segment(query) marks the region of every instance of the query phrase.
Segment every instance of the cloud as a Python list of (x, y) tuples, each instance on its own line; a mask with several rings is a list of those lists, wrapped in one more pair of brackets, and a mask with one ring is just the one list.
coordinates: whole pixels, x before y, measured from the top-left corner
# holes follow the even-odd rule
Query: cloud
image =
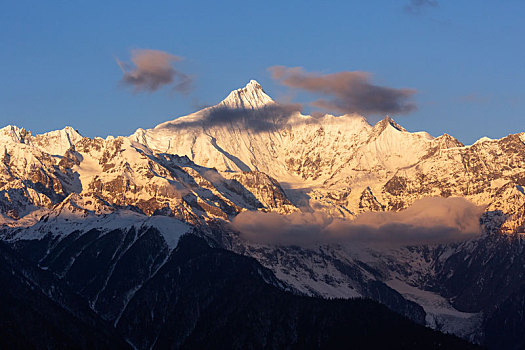
[(279, 129), (288, 123), (292, 115), (301, 111), (301, 106), (297, 104), (272, 104), (261, 108), (255, 109), (249, 109), (221, 107), (212, 107), (205, 111), (204, 118), (198, 120), (183, 122), (176, 122), (165, 127), (174, 128), (178, 128), (199, 127), (208, 128), (216, 126), (231, 125), (242, 125), (242, 127), (257, 132)]
[(184, 73), (174, 68), (174, 63), (182, 60), (182, 58), (159, 50), (141, 49), (136, 49), (131, 52), (131, 64), (123, 62), (117, 59), (117, 63), (123, 71), (122, 83), (132, 87), (136, 91), (146, 91), (153, 92), (164, 86), (172, 84), (175, 91), (183, 93), (188, 93), (191, 88), (192, 78)]
[(266, 244), (309, 246), (317, 244), (331, 244), (360, 243), (364, 244), (393, 246), (443, 243), (464, 240), (474, 237), (481, 233), (479, 220), (484, 209), (462, 198), (446, 198), (432, 197), (419, 200), (405, 210), (397, 212), (369, 212), (361, 214), (354, 220), (348, 220), (332, 217), (320, 212), (307, 213), (303, 212), (284, 215), (251, 211), (241, 212), (232, 222), (233, 228), (240, 232), (242, 237), (250, 241)]
[(437, 7), (438, 5), (438, 1), (436, 0), (410, 0), (409, 4), (407, 4), (404, 8), (407, 13), (412, 14), (420, 14), (423, 9), (427, 7)]
[(375, 85), (370, 82), (370, 73), (359, 71), (347, 71), (330, 74), (323, 74), (306, 72), (300, 67), (273, 66), (269, 68), (273, 79), (290, 88), (302, 90), (328, 97), (313, 101), (311, 105), (330, 111), (346, 113), (357, 113), (366, 115), (373, 114), (405, 114), (416, 110), (416, 105), (409, 100), (417, 91), (413, 89), (398, 89)]

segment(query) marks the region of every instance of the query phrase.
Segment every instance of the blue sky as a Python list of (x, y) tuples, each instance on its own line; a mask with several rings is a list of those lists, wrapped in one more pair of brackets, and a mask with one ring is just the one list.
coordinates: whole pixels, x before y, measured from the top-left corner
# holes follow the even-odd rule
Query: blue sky
[[(395, 88), (410, 88), (418, 90), (413, 99), (419, 109), (406, 115), (392, 115), (396, 121), (411, 131), (425, 130), (436, 136), (447, 132), (468, 144), (483, 136), (498, 138), (510, 133), (525, 131), (525, 25), (525, 2), (521, 0), (483, 1), (437, 0), (437, 6), (423, 5), (414, 14), (405, 10), (410, 0), (388, 1), (215, 1), (11, 1), (1, 0), (0, 17), (0, 125), (14, 124), (38, 133), (71, 125), (87, 136), (128, 135), (140, 127), (147, 128), (193, 111), (199, 106), (218, 103), (231, 90), (243, 86), (251, 79), (257, 79), (270, 95), (279, 99), (290, 98), (290, 90), (272, 79), (266, 68), (273, 66), (303, 67), (305, 71), (326, 74), (347, 71), (365, 71), (371, 73), (373, 84)], [(119, 83), (123, 74), (115, 60), (129, 61), (132, 49), (151, 49), (164, 51), (185, 58), (175, 66), (193, 79), (193, 89), (187, 94), (180, 94), (167, 87), (151, 92), (135, 92)], [(311, 101), (311, 96), (295, 91), (293, 101), (305, 103)], [(372, 123), (381, 118), (375, 115), (369, 118)]]

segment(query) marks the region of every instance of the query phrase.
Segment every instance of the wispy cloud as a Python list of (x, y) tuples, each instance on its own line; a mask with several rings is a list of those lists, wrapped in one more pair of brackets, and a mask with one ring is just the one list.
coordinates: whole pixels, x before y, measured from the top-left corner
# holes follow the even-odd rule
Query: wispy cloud
[(461, 103), (482, 104), (489, 102), (490, 102), (490, 96), (486, 95), (483, 95), (475, 93), (470, 93), (472, 94), (463, 95), (456, 98), (456, 101)]
[(233, 221), (232, 225), (245, 239), (259, 243), (266, 244), (307, 246), (314, 244), (334, 243), (338, 244), (355, 243), (392, 246), (443, 243), (468, 239), (481, 233), (479, 219), (483, 211), (482, 207), (477, 206), (462, 198), (441, 198), (435, 197), (418, 200), (408, 209), (398, 212), (369, 212), (361, 214), (354, 220), (346, 220), (330, 216), (320, 212), (306, 213), (296, 213), (285, 215), (248, 211), (240, 213)]
[(313, 101), (311, 105), (331, 112), (348, 113), (357, 113), (366, 115), (405, 114), (414, 111), (418, 107), (409, 99), (415, 94), (417, 90), (404, 88), (399, 89), (371, 84), (370, 73), (359, 71), (346, 71), (330, 74), (325, 74), (306, 72), (300, 67), (273, 66), (269, 68), (273, 79), (285, 86), (294, 89), (298, 89), (326, 97)]
[(404, 8), (405, 12), (416, 15), (421, 13), (425, 8), (430, 7), (437, 7), (438, 5), (438, 1), (436, 0), (410, 0), (409, 4), (407, 4)]
[(136, 49), (131, 52), (131, 60), (132, 64), (116, 60), (118, 64), (123, 72), (122, 83), (133, 88), (135, 92), (146, 91), (153, 92), (164, 86), (173, 85), (173, 89), (178, 92), (187, 93), (191, 90), (192, 78), (179, 70), (175, 69), (174, 64), (184, 58), (176, 56), (163, 51), (146, 49)]

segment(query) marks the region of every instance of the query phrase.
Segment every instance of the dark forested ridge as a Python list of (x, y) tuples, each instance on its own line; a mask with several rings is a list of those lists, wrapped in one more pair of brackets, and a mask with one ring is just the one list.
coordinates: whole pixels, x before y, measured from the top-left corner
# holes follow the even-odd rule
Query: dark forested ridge
[(256, 260), (223, 249), (210, 247), (204, 239), (186, 234), (161, 269), (137, 291), (116, 323), (116, 329), (89, 309), (85, 300), (70, 291), (70, 287), (49, 272), (38, 269), (4, 244), (0, 245), (1, 260), (0, 271), (2, 313), (0, 317), (1, 348), (128, 348), (124, 339), (138, 349), (337, 349), (422, 349), (467, 349), (476, 347), (456, 337), (443, 334), (418, 325), (371, 300), (327, 300), (295, 295), (278, 288), (279, 282), (271, 271), (261, 266)]
[(3, 243), (0, 243), (0, 349), (126, 349), (130, 347), (120, 336), (116, 335), (111, 326), (95, 314), (84, 300), (70, 290), (67, 285), (58, 279), (51, 273), (40, 269), (27, 262)]

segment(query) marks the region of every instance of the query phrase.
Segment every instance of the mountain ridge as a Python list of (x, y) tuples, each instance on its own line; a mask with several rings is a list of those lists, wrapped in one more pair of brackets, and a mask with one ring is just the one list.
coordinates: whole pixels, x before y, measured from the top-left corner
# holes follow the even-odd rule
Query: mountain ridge
[[(113, 187), (125, 196), (109, 200), (116, 206), (137, 205), (149, 215), (166, 206), (162, 204), (146, 204), (160, 188), (170, 193), (172, 165), (190, 170), (185, 164), (197, 164), (207, 174), (217, 171), (218, 176), (229, 182), (247, 178), (231, 175), (249, 172), (264, 173), (280, 185), (269, 191), (284, 198), (289, 204), (285, 212), (293, 211), (292, 207), (323, 208), (332, 215), (352, 218), (364, 210), (362, 197), (374, 198), (374, 206), (383, 210), (398, 210), (406, 208), (423, 196), (463, 196), (478, 205), (489, 205), (495, 201), (502, 204), (503, 186), (525, 186), (521, 182), (519, 154), (523, 153), (525, 133), (510, 135), (499, 140), (482, 139), (466, 147), (447, 133), (435, 138), (424, 132), (410, 133), (388, 116), (372, 126), (360, 115), (310, 117), (295, 111), (286, 116), (286, 123), (263, 131), (250, 129), (245, 118), (264, 117), (267, 113), (285, 113), (281, 110), (267, 110), (268, 103), (276, 105), (254, 79), (246, 87), (232, 91), (221, 103), (191, 115), (163, 123), (152, 129), (141, 129), (129, 137), (83, 138), (70, 127), (36, 136), (25, 130), (10, 125), (0, 130), (0, 137), (6, 140), (2, 157), (4, 186), (9, 184), (11, 194), (3, 200), (3, 212), (15, 218), (31, 213), (31, 206), (49, 207), (56, 204), (72, 193), (101, 196), (104, 186), (114, 195)], [(225, 117), (235, 110), (243, 117), (227, 124), (188, 125), (188, 120), (210, 118), (206, 111), (221, 109), (229, 100), (243, 108), (227, 108)], [(185, 197), (179, 193), (188, 183), (163, 199), (172, 212), (181, 202), (168, 197), (180, 197), (184, 208)], [(501, 154), (516, 160), (510, 166), (511, 171), (501, 171), (497, 166), (487, 167), (483, 164), (497, 164)], [(464, 186), (471, 178), (490, 180), (484, 192)], [(240, 209), (225, 210), (219, 206), (223, 218)], [(466, 181), (456, 187), (458, 174)], [(407, 180), (413, 184), (417, 191), (406, 188)], [(520, 227), (523, 223), (519, 220), (510, 226)], [(251, 115), (255, 105), (260, 114)], [(225, 194), (229, 201), (236, 202), (231, 195)], [(413, 182), (420, 178), (429, 184)], [(405, 189), (400, 192), (397, 187), (402, 183)], [(131, 188), (133, 195), (125, 195)], [(188, 219), (180, 210), (181, 218)], [(515, 204), (519, 209), (520, 199)]]

